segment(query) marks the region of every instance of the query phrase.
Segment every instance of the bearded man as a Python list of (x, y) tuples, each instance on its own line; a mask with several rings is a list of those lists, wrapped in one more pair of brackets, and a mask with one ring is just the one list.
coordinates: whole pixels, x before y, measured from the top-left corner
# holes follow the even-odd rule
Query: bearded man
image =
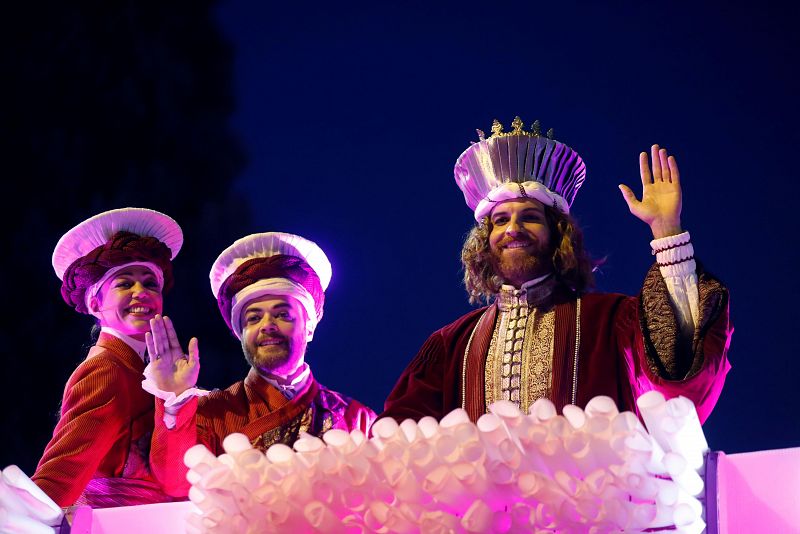
[(418, 419), (424, 416), (442, 417), (455, 408), (464, 407), (474, 422), (492, 402), (506, 398), (525, 410), (538, 398), (550, 398), (559, 411), (568, 403), (583, 406), (596, 395), (606, 395), (615, 400), (621, 410), (636, 410), (635, 398), (654, 388), (669, 397), (683, 395), (694, 401), (703, 422), (716, 404), (729, 366), (726, 355), (733, 329), (729, 323), (728, 289), (696, 263), (689, 233), (682, 230), (680, 219), (682, 197), (677, 161), (658, 145), (652, 147), (652, 172), (645, 152), (639, 154), (643, 193), (641, 202), (627, 186), (619, 186), (631, 213), (650, 226), (654, 239), (651, 243), (657, 262), (647, 274), (639, 297), (593, 292), (592, 262), (584, 249), (581, 231), (568, 211), (586, 175), (584, 162), (572, 148), (541, 134), (537, 120), (529, 133), (517, 116), (509, 133), (496, 120), (488, 139), (479, 131), (480, 141), (473, 144), (456, 160), (455, 178), (478, 222), (467, 237), (462, 252), (465, 286), (473, 303), (484, 300), (491, 305), (472, 311), (432, 334), (406, 369), (386, 401), (383, 416)]
[(217, 455), (224, 453), (222, 442), (227, 435), (237, 432), (246, 434), (254, 448), (264, 451), (275, 443), (292, 445), (303, 432), (318, 436), (331, 429), (360, 430), (365, 433), (376, 417), (372, 410), (354, 399), (327, 388), (315, 380), (305, 359), (306, 349), (323, 314), (325, 292), (332, 275), (331, 266), (322, 249), (307, 239), (289, 233), (269, 232), (247, 236), (237, 241), (220, 254), (212, 267), (210, 275), (212, 290), (223, 318), (233, 334), (238, 338), (251, 369), (244, 379), (221, 391), (203, 392), (194, 388), (199, 370), (199, 355), (197, 339), (190, 340), (188, 354), (184, 355), (170, 319), (158, 317), (150, 322), (152, 332), (146, 339), (151, 362), (145, 372), (144, 388), (156, 396), (155, 421), (150, 457), (152, 472), (169, 496), (187, 496), (189, 490), (183, 456), (191, 446), (200, 443)]

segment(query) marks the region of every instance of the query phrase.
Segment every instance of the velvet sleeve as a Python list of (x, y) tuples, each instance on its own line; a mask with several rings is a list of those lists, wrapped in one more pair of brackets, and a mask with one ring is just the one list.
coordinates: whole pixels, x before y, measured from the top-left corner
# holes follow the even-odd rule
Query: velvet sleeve
[(123, 372), (116, 363), (109, 359), (99, 356), (90, 358), (80, 364), (67, 383), (63, 400), (61, 417), (32, 478), (34, 482), (60, 506), (65, 507), (74, 504), (96, 472), (101, 462), (126, 430), (131, 418), (129, 399), (121, 385)]
[(348, 405), (344, 417), (349, 431), (359, 429), (367, 435), (372, 424), (376, 418), (375, 412), (367, 406), (353, 399)]
[(726, 374), (731, 367), (726, 357), (733, 331), (729, 316), (729, 297), (727, 289), (712, 276), (698, 267), (699, 311), (699, 322), (695, 329), (694, 339), (683, 339), (679, 333), (678, 323), (663, 280), (656, 265), (647, 274), (642, 292), (630, 316), (637, 315), (638, 321), (623, 320), (620, 324), (629, 324), (635, 335), (629, 336), (631, 348), (624, 351), (629, 360), (628, 365), (634, 398), (651, 389), (659, 390), (668, 398), (681, 395), (695, 402), (701, 423), (708, 418), (720, 395)]
[(425, 342), (417, 354), (404, 371), (385, 402), (384, 411), (379, 418), (386, 417), (393, 417), (398, 423), (408, 418), (418, 420), (425, 416), (432, 416), (439, 420), (445, 415), (443, 398), (444, 384), (444, 364), (445, 348), (441, 333), (437, 331)]
[(169, 430), (164, 421), (164, 400), (155, 398), (155, 416), (150, 455), (150, 462), (152, 474), (162, 487), (166, 494), (175, 497), (184, 497), (188, 495), (190, 485), (186, 479), (188, 470), (183, 461), (186, 451), (199, 442), (196, 423), (198, 398), (193, 397), (180, 407), (175, 416), (175, 426)]

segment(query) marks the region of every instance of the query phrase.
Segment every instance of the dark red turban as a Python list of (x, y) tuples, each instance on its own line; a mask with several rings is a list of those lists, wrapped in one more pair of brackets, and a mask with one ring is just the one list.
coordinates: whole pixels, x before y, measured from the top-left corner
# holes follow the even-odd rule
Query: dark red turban
[(99, 280), (110, 269), (127, 263), (144, 262), (153, 263), (162, 270), (164, 278), (164, 292), (169, 290), (173, 285), (171, 255), (171, 251), (165, 244), (153, 237), (144, 237), (125, 231), (120, 231), (115, 234), (103, 245), (96, 248), (86, 255), (74, 261), (64, 273), (61, 291), (63, 299), (78, 312), (88, 313), (85, 302), (85, 291)]
[(231, 323), (231, 309), (233, 297), (244, 288), (253, 284), (260, 280), (272, 278), (286, 278), (304, 287), (314, 299), (316, 314), (320, 317), (324, 303), (324, 292), (319, 278), (315, 271), (304, 261), (296, 256), (280, 255), (265, 257), (253, 258), (242, 263), (225, 281), (220, 288), (218, 295), (218, 306), (227, 325), (234, 332)]

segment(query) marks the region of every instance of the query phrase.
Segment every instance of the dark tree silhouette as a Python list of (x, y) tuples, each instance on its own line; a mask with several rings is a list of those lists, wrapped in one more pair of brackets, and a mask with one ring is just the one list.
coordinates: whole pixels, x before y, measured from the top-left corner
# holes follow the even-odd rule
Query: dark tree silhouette
[[(87, 217), (108, 209), (129, 206), (156, 208), (174, 217), (184, 229), (185, 243), (175, 265), (176, 288), (167, 296), (165, 308), (185, 335), (201, 333), (203, 354), (214, 354), (223, 344), (229, 352), (231, 344), (210, 292), (207, 274), (215, 255), (249, 227), (247, 204), (231, 195), (231, 186), (246, 159), (227, 122), (233, 108), (232, 49), (213, 21), (214, 2), (127, 2), (75, 4), (69, 2), (19, 3), (5, 9), (2, 24), (3, 83), (2, 128), (2, 238), (4, 262), (0, 262), (0, 275), (4, 288), (5, 319), (0, 330), (2, 408), (0, 418), (0, 465), (15, 463), (31, 474), (52, 431), (66, 378), (86, 353), (92, 320), (70, 310), (60, 299), (59, 282), (50, 266), (50, 256), (60, 234)], [(206, 358), (201, 379), (219, 386), (242, 376), (243, 358)]]

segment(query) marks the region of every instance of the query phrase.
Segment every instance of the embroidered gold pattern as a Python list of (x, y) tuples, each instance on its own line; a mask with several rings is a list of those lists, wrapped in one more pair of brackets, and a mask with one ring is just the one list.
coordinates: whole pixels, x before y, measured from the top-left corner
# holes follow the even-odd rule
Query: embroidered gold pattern
[(315, 405), (312, 404), (310, 407), (297, 417), (283, 425), (271, 429), (255, 438), (251, 442), (254, 448), (264, 452), (271, 446), (278, 443), (290, 445), (299, 438), (300, 432), (310, 432), (315, 413)]
[(520, 406), (524, 411), (539, 398), (549, 398), (551, 394), (552, 361), (554, 338), (555, 313), (553, 308), (549, 308), (540, 313), (535, 313), (535, 320), (530, 322), (525, 333), (526, 342), (523, 352), (523, 367), (527, 372), (523, 377), (525, 384)]
[(301, 433), (307, 433), (314, 436), (319, 436), (334, 428), (345, 428), (346, 424), (343, 417), (352, 399), (330, 390), (319, 384), (319, 390), (307, 408), (293, 419), (280, 426), (269, 430), (251, 440), (253, 447), (264, 452), (273, 444), (282, 443), (290, 446), (299, 438)]
[(550, 396), (555, 314), (550, 302), (554, 281), (550, 279), (526, 290), (502, 289), (497, 301), (499, 316), (494, 329), (487, 357), (485, 375), (485, 394), (487, 406), (498, 400), (509, 400), (525, 411), (536, 399)]
[(507, 329), (508, 321), (508, 314), (500, 312), (496, 321), (495, 326), (488, 350), (485, 368), (485, 391), (486, 407), (502, 397), (500, 390), (502, 375), (502, 358), (504, 350), (504, 341), (497, 342), (500, 339), (497, 332), (503, 332)]

